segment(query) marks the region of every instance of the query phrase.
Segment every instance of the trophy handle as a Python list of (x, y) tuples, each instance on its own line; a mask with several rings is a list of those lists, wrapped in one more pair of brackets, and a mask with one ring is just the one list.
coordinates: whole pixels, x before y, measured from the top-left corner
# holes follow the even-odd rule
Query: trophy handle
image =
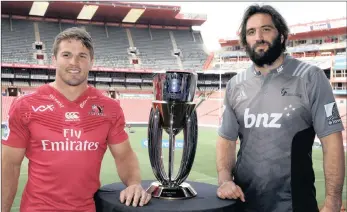
[(186, 122), (185, 126), (183, 130), (184, 136), (184, 145), (181, 163), (177, 176), (175, 180), (176, 184), (179, 185), (186, 180), (191, 170), (195, 157), (196, 150), (197, 146), (198, 136), (198, 131), (197, 114), (195, 109), (194, 108), (192, 112), (189, 111), (189, 109), (186, 113)]
[(165, 184), (167, 177), (165, 172), (164, 169), (162, 157), (162, 132), (163, 130), (160, 123), (161, 123), (161, 118), (158, 107), (153, 108), (152, 106), (150, 113), (148, 132), (148, 150), (151, 164), (153, 172), (157, 180), (163, 184)]

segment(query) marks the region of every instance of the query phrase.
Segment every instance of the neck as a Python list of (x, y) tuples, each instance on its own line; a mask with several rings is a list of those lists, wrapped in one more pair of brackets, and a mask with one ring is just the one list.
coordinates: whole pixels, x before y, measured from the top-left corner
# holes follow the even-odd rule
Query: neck
[(270, 65), (265, 65), (262, 67), (258, 67), (260, 66), (255, 65), (255, 69), (258, 71), (259, 71), (264, 75), (268, 74), (269, 72), (270, 71), (276, 68), (277, 68), (283, 63), (284, 59), (284, 54), (282, 54)]
[(77, 99), (88, 87), (87, 83), (83, 83), (77, 86), (70, 86), (60, 80), (56, 78), (56, 79), (54, 82), (50, 83), (51, 86), (57, 90), (67, 98), (68, 100), (73, 101)]

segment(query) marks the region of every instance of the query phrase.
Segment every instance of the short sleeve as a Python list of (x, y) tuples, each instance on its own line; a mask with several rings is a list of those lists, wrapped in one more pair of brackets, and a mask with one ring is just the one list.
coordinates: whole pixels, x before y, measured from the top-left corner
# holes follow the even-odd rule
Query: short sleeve
[(24, 107), (23, 102), (24, 101), (14, 101), (10, 108), (8, 115), (8, 119), (4, 127), (4, 131), (2, 135), (2, 144), (12, 147), (19, 148), (26, 148), (28, 143), (29, 143), (30, 137), (30, 132), (26, 124), (25, 118), (23, 116), (25, 115), (23, 107)]
[(342, 122), (333, 93), (332, 88), (329, 81), (324, 72), (320, 69), (316, 70), (318, 71), (313, 72), (310, 81), (310, 85), (307, 90), (310, 104), (311, 108), (311, 112), (313, 123), (314, 129), (317, 134), (318, 138), (321, 138), (329, 135), (335, 132), (343, 131), (344, 129)]
[(232, 81), (230, 80), (227, 85), (224, 100), (224, 107), (222, 117), (222, 121), (218, 131), (219, 136), (232, 141), (236, 141), (238, 137), (239, 125), (239, 123), (237, 119), (234, 111), (232, 107), (230, 99), (231, 95), (231, 85)]
[(108, 144), (118, 144), (128, 139), (128, 135), (125, 130), (125, 124), (126, 126), (125, 120), (124, 113), (122, 109), (119, 105), (119, 103), (117, 103), (118, 107), (117, 111), (113, 114), (112, 113), (111, 127), (109, 131), (107, 140)]

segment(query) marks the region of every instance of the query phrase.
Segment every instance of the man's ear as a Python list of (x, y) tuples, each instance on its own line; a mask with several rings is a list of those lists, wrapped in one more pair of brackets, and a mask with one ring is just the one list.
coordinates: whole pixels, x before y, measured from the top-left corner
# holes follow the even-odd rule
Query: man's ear
[(56, 58), (53, 54), (51, 60), (52, 58), (52, 65), (56, 66)]
[(91, 70), (93, 68), (94, 64), (95, 60), (94, 62), (94, 58), (92, 58), (91, 61)]
[(285, 36), (281, 35), (281, 43), (285, 42), (284, 41), (284, 37)]

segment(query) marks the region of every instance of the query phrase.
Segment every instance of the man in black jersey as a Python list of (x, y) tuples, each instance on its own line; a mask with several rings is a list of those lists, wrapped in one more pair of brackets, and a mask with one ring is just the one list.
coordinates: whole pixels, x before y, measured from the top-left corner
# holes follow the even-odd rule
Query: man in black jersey
[[(342, 204), (342, 192), (345, 169), (342, 136), (343, 127), (329, 80), (321, 69), (284, 54), (289, 31), (286, 23), (282, 16), (271, 6), (255, 6), (247, 8), (241, 26), (240, 40), (254, 64), (246, 70), (239, 73), (228, 82), (224, 101), (225, 107), (217, 141), (217, 166), (219, 187), (216, 194), (223, 199), (237, 199), (238, 211), (255, 212), (314, 212), (319, 211), (315, 195), (315, 178), (312, 163), (312, 147), (316, 134), (322, 143), (324, 162), (324, 171), (326, 183), (326, 196), (322, 212), (338, 212)], [(237, 138), (241, 141), (236, 161), (235, 152)]]

